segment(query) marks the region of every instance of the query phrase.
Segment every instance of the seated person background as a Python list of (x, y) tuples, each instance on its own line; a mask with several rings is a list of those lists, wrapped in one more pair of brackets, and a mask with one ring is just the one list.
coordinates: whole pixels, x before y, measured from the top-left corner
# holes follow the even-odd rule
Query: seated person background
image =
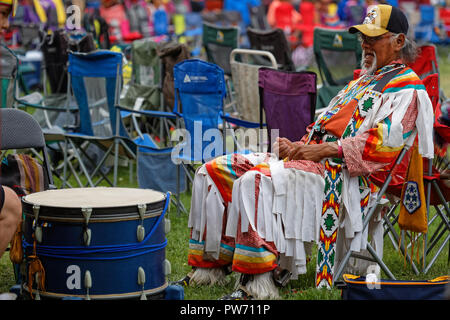
[[(357, 252), (365, 249), (369, 231), (363, 232), (362, 221), (374, 198), (367, 178), (372, 172), (384, 168), (395, 159), (410, 134), (417, 128), (420, 154), (428, 158), (433, 157), (433, 140), (432, 136), (433, 114), (431, 102), (420, 79), (405, 63), (415, 60), (417, 52), (415, 44), (407, 38), (408, 22), (404, 14), (397, 8), (386, 5), (372, 7), (362, 24), (350, 28), (348, 32), (359, 32), (362, 38), (363, 58), (361, 76), (342, 89), (316, 121), (308, 127), (308, 133), (297, 143), (280, 137), (273, 147), (274, 153), (235, 154), (219, 157), (201, 166), (195, 174), (188, 227), (192, 230), (189, 243), (188, 264), (194, 268), (179, 284), (190, 285), (221, 283), (229, 270), (241, 273), (238, 289), (222, 299), (279, 298), (277, 285), (288, 275), (293, 279), (306, 272), (307, 257), (313, 244), (318, 244), (316, 287), (332, 287), (334, 269), (349, 248)], [(377, 254), (382, 257), (383, 241), (381, 223), (375, 224), (370, 237)], [(392, 77), (381, 89), (376, 86), (385, 77)]]

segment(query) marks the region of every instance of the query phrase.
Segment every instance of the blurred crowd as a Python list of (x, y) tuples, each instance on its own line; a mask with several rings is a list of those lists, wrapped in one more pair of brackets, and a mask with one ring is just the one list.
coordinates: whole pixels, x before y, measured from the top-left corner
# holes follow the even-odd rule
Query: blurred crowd
[[(426, 34), (421, 36), (426, 41), (436, 43), (446, 42), (450, 32), (450, 0), (323, 0), (21, 0), (16, 17), (12, 18), (10, 31), (6, 33), (6, 39), (12, 46), (23, 45), (24, 28), (30, 33), (33, 28), (42, 32), (49, 32), (59, 29), (92, 32), (101, 48), (109, 47), (115, 43), (128, 42), (142, 38), (163, 36), (172, 38), (178, 37), (190, 29), (199, 28), (204, 21), (225, 25), (239, 25), (243, 34), (248, 26), (256, 29), (283, 28), (294, 49), (299, 45), (310, 47), (313, 43), (313, 27), (341, 28), (362, 22), (369, 6), (379, 3), (386, 3), (402, 8), (407, 15), (413, 27), (410, 32), (413, 38), (421, 38), (416, 34), (421, 27), (427, 27)], [(38, 42), (37, 37), (32, 37), (32, 41)], [(245, 47), (245, 41), (241, 44)]]

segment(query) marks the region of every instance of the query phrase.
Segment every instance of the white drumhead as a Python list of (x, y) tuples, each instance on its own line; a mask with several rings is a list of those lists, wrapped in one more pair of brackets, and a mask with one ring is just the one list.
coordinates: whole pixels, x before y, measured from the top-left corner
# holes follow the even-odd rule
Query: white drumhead
[(94, 208), (117, 207), (134, 206), (140, 204), (146, 204), (163, 201), (166, 198), (164, 193), (149, 189), (127, 188), (103, 187), (97, 187), (93, 188), (79, 188), (63, 189), (49, 190), (28, 195), (23, 198), (26, 202), (36, 205), (66, 208), (80, 208), (85, 207)]

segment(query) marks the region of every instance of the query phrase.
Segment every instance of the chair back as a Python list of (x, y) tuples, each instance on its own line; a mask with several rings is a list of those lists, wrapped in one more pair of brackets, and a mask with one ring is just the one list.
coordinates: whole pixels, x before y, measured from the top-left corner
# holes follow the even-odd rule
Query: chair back
[(355, 34), (350, 34), (347, 30), (341, 29), (337, 29), (315, 28), (313, 45), (315, 58), (318, 65), (320, 77), (325, 86), (345, 86), (353, 77), (353, 70), (360, 67), (362, 49), (357, 37)]
[(414, 62), (409, 64), (409, 66), (422, 80), (429, 75), (434, 73), (438, 73), (437, 50), (435, 45), (430, 44), (420, 46), (420, 52), (418, 56)]
[(247, 33), (250, 44), (251, 49), (256, 50), (261, 50), (270, 52), (275, 56), (276, 60), (279, 65), (279, 69), (284, 70), (291, 71), (295, 71), (295, 67), (292, 59), (290, 47), (286, 37), (283, 30), (278, 28), (271, 30), (258, 30), (251, 28), (247, 28)]
[[(209, 129), (217, 130), (219, 127), (220, 116), (223, 111), (224, 103), (224, 98), (226, 94), (224, 71), (217, 65), (197, 59), (190, 59), (181, 62), (175, 65), (174, 70), (175, 104), (174, 111), (180, 114), (184, 121), (185, 129), (190, 133), (191, 153), (191, 159), (195, 161), (204, 161), (222, 154), (214, 153), (204, 156), (203, 151), (212, 142), (204, 141), (207, 134)], [(216, 143), (222, 143), (222, 141), (213, 141)], [(208, 132), (214, 134), (215, 131)]]
[(42, 152), (43, 161), (43, 167), (49, 184), (53, 186), (53, 181), (46, 144), (43, 132), (38, 122), (27, 112), (14, 108), (0, 108), (0, 150), (24, 149), (33, 148)]
[(231, 75), (230, 56), (233, 49), (238, 48), (239, 44), (239, 27), (232, 26), (224, 27), (219, 26), (205, 22), (203, 22), (203, 33), (202, 40), (207, 56), (208, 61), (218, 65), (218, 66), (224, 70), (225, 74)]
[[(122, 61), (123, 57), (121, 53), (104, 50), (99, 50), (89, 53), (69, 53), (69, 64), (68, 71), (70, 75), (72, 88), (79, 110), (79, 133), (90, 136), (97, 136), (106, 137), (116, 134), (116, 116), (115, 107), (118, 103), (121, 82), (122, 70)], [(121, 136), (126, 136), (126, 130), (122, 126), (118, 129)]]
[[(292, 141), (299, 141), (306, 133), (306, 127), (313, 122), (315, 111), (317, 92), (317, 75), (313, 72), (306, 71), (296, 72), (289, 72), (264, 67), (259, 69), (259, 79), (260, 101), (261, 107), (264, 111), (268, 131), (269, 145), (270, 152), (272, 130), (279, 129), (279, 137), (285, 137)], [(262, 109), (260, 112), (262, 120)]]

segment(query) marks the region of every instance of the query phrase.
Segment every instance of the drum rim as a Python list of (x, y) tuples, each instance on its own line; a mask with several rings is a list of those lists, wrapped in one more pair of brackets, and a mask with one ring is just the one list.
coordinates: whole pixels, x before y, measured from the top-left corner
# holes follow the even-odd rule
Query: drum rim
[[(102, 207), (93, 208), (89, 222), (110, 222), (119, 221), (140, 219), (139, 210), (137, 205), (126, 205), (128, 206)], [(85, 219), (82, 213), (82, 207), (64, 207), (43, 205), (39, 205), (39, 220), (73, 222), (84, 222)], [(164, 195), (164, 199), (160, 201), (143, 204), (146, 206), (144, 215), (144, 219), (158, 216), (163, 212), (167, 199), (167, 195)], [(36, 205), (22, 198), (22, 210), (25, 216), (34, 217), (35, 215), (33, 208)]]

